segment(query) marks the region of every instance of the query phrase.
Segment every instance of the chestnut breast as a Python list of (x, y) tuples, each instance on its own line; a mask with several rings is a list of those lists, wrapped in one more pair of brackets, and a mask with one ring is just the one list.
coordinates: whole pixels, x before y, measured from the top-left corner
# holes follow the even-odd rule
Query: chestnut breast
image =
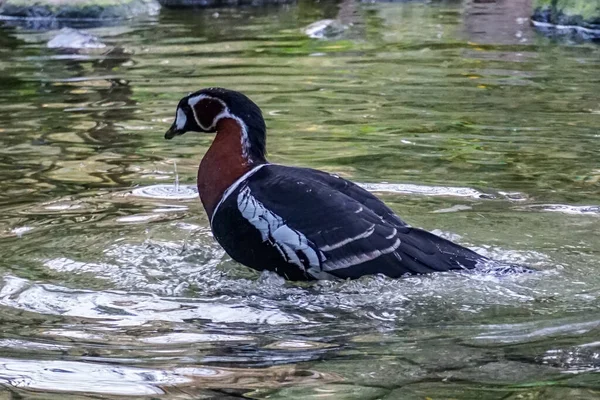
[(215, 208), (226, 190), (239, 178), (251, 169), (254, 165), (249, 162), (245, 155), (242, 143), (242, 129), (239, 123), (235, 119), (229, 118), (222, 118), (217, 124), (217, 134), (212, 144), (202, 160), (198, 172), (198, 188), (201, 200), (209, 218), (211, 218)]

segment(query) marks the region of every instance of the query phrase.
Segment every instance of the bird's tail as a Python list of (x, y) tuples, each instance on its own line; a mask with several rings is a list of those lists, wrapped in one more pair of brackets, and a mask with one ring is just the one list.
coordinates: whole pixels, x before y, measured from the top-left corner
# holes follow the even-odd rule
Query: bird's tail
[[(469, 270), (480, 273), (486, 273), (502, 275), (516, 273), (526, 273), (534, 271), (524, 266), (508, 264), (490, 259), (458, 244), (421, 229), (413, 228), (410, 233), (404, 251), (410, 256), (410, 249), (413, 248), (417, 251), (425, 249), (425, 253), (417, 254), (415, 253), (413, 257), (409, 257), (413, 262), (421, 264), (420, 267), (426, 267), (435, 271), (464, 270)], [(423, 246), (423, 242), (428, 244), (431, 246)], [(414, 247), (409, 243), (414, 240)]]

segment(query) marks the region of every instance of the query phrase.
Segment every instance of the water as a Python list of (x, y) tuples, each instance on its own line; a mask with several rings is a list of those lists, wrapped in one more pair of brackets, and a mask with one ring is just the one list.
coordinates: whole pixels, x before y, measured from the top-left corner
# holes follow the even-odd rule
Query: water
[[(519, 2), (463, 6), (457, 3), (357, 4), (301, 3), (280, 8), (162, 12), (157, 19), (90, 31), (115, 51), (64, 53), (45, 47), (52, 35), (15, 27), (0, 28), (0, 327), (0, 399), (236, 399), (331, 398), (340, 399), (592, 399), (600, 396), (600, 47), (570, 39), (550, 40), (536, 34), (526, 21), (527, 8)], [(502, 277), (477, 274), (442, 274), (394, 280), (374, 276), (350, 282), (289, 283), (273, 275), (262, 275), (233, 263), (214, 242), (194, 187), (198, 162), (213, 137), (192, 133), (168, 142), (163, 139), (180, 97), (195, 89), (218, 85), (244, 91), (262, 107), (269, 129), (269, 159), (274, 162), (324, 169), (352, 179), (373, 190), (410, 223), (433, 231), (496, 259), (531, 265), (540, 273)], [(308, 39), (301, 29), (320, 18), (337, 18), (351, 27), (332, 40)], [(175, 189), (175, 162), (181, 184)]]

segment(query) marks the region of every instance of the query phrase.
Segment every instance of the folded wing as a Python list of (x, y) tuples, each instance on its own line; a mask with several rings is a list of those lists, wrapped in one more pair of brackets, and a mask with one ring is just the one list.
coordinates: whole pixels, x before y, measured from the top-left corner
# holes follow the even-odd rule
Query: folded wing
[(263, 241), (270, 242), (288, 261), (302, 268), (314, 278), (321, 278), (331, 275), (341, 278), (355, 278), (363, 275), (380, 273), (392, 277), (397, 277), (407, 273), (418, 274), (474, 267), (477, 263), (485, 258), (467, 249), (425, 231), (410, 227), (396, 216), (385, 204), (368, 192), (348, 181), (319, 171), (279, 166), (264, 167), (248, 180), (238, 195), (238, 207), (243, 216), (262, 234)]

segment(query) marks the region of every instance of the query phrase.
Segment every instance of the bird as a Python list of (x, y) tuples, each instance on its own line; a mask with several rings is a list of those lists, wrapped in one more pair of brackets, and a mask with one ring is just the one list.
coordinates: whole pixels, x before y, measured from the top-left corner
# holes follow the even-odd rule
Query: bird
[(493, 261), (473, 251), (429, 232), (409, 225), (373, 194), (354, 183), (335, 174), (314, 169), (269, 163), (266, 158), (266, 125), (259, 107), (250, 98), (239, 92), (217, 87), (203, 89), (183, 97), (177, 105), (174, 122), (165, 134), (167, 140), (188, 132), (217, 133), (200, 163), (197, 178), (199, 196), (209, 219), (214, 238), (233, 260), (258, 271), (272, 271), (290, 281), (356, 279), (366, 275), (383, 275), (394, 278), (410, 275), (456, 270), (472, 270), (488, 265)]

